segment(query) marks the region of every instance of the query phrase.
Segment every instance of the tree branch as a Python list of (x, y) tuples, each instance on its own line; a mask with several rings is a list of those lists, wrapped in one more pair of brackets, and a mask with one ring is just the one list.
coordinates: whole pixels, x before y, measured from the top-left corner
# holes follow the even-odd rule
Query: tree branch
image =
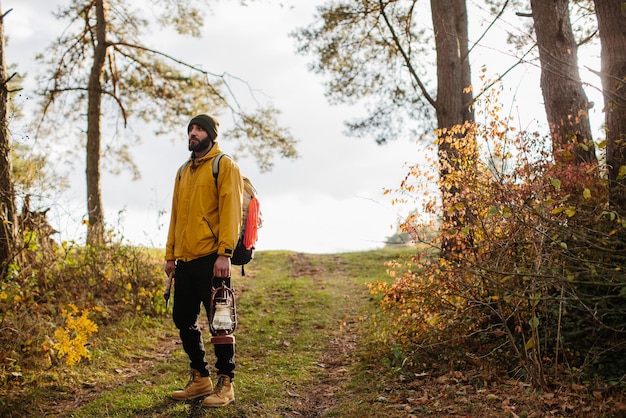
[(525, 57), (533, 50), (536, 45), (533, 45), (529, 50), (524, 53), (518, 60), (518, 61), (513, 64), (496, 79), (483, 88), (476, 96), (474, 100), (477, 101), (479, 97), (488, 91), (492, 86), (500, 81), (511, 71), (516, 67), (524, 62), (525, 62)]
[(13, 9), (14, 8), (12, 8), (8, 10), (3, 14), (2, 15), (0, 18), (0, 19), (4, 20), (5, 16), (10, 13)]
[(435, 109), (437, 109), (437, 104), (435, 100), (431, 97), (422, 81), (415, 71), (411, 63), (410, 58), (402, 46), (396, 33), (388, 18), (387, 14), (385, 12), (385, 6), (382, 0), (379, 0), (379, 4), (381, 9), (381, 14), (388, 28), (391, 33), (393, 41), (405, 62), (410, 73), (412, 77), (419, 87), (422, 93), (425, 98), (431, 105)]
[[(168, 54), (163, 52), (139, 45), (122, 42), (109, 43), (112, 47), (121, 46), (140, 50), (163, 57), (175, 63), (199, 73), (205, 75), (206, 77), (211, 76), (218, 78), (224, 81), (224, 85), (235, 102), (235, 107), (223, 96), (220, 93), (207, 78), (206, 84), (214, 95), (220, 99), (224, 104), (228, 108), (237, 115), (243, 115), (241, 106), (236, 99), (236, 95), (235, 95), (226, 79), (227, 76), (231, 78), (239, 81), (247, 85), (249, 89), (252, 93), (252, 89), (246, 81), (240, 78), (228, 73), (217, 74), (203, 69), (183, 61)], [(136, 62), (137, 60), (118, 50), (122, 54)]]
[[(498, 14), (495, 17), (492, 21), (483, 32), (479, 38), (474, 42), (472, 48), (470, 48), (467, 55), (469, 56), (469, 55), (475, 46), (479, 44), (482, 39), (486, 36), (490, 29), (491, 29), (504, 13), (505, 10), (510, 0), (506, 0)], [(463, 57), (464, 60), (468, 57)]]
[(11, 79), (15, 77), (18, 74), (15, 72), (10, 76), (6, 79), (7, 80), (2, 81), (2, 85), (4, 86), (9, 83)]
[(153, 54), (161, 56), (176, 63), (200, 73), (217, 77), (224, 77), (219, 75), (200, 68), (191, 64), (185, 62), (181, 60), (163, 52), (146, 47), (140, 45), (132, 44), (124, 42), (117, 42), (109, 44), (112, 46), (124, 46), (130, 48), (142, 50)]

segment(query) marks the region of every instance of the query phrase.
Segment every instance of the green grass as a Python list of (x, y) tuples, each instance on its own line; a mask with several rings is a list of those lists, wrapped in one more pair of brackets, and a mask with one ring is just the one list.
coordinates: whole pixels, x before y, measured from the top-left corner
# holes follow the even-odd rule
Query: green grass
[[(178, 341), (177, 332), (169, 315), (160, 318), (130, 317), (118, 324), (101, 327), (90, 348), (92, 359), (70, 368), (58, 364), (24, 385), (0, 405), (2, 416), (150, 417), (209, 416), (215, 417), (280, 416), (299, 410), (329, 371), (323, 363), (325, 354), (333, 340), (348, 332), (347, 327), (356, 332), (355, 324), (378, 306), (366, 287), (366, 282), (386, 279), (384, 262), (394, 257), (396, 251), (381, 250), (369, 252), (328, 255), (311, 255), (280, 251), (258, 253), (255, 260), (246, 267), (246, 275), (242, 277), (235, 271), (233, 286), (236, 292), (239, 323), (237, 334), (236, 402), (224, 408), (213, 410), (202, 409), (197, 402), (175, 402), (168, 397), (171, 392), (184, 386), (187, 379), (188, 361)], [(356, 373), (357, 381), (345, 386), (346, 392), (339, 391), (325, 412), (329, 416), (352, 416), (342, 414), (362, 409), (362, 402), (375, 397), (371, 375)], [(212, 346), (206, 343), (209, 362), (213, 362)], [(206, 342), (209, 336), (204, 319)]]

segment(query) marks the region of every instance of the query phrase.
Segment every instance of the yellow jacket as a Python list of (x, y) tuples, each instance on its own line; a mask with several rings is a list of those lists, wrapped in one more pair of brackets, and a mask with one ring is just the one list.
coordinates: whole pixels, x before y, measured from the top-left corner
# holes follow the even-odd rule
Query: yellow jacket
[(229, 158), (221, 158), (217, 182), (213, 176), (212, 165), (214, 158), (222, 152), (216, 141), (208, 154), (201, 158), (191, 158), (176, 174), (165, 259), (170, 260), (190, 261), (216, 252), (220, 255), (232, 256), (240, 234), (242, 213), (243, 180), (238, 166)]

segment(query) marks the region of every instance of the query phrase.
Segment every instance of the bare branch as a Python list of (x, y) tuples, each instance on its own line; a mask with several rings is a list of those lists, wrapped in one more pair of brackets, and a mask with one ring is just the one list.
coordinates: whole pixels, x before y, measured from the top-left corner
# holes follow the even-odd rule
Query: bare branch
[(411, 63), (410, 58), (402, 46), (396, 33), (394, 29), (385, 12), (385, 5), (382, 0), (379, 0), (379, 4), (381, 8), (381, 14), (388, 28), (391, 33), (393, 41), (405, 62), (410, 73), (412, 77), (419, 87), (423, 95), (433, 108), (437, 109), (437, 103), (428, 92), (425, 86), (416, 72)]
[[(473, 48), (481, 42), (481, 41), (487, 34), (490, 30), (501, 17), (504, 13), (506, 8), (508, 5), (510, 0), (506, 0), (499, 12), (494, 18), (492, 21), (483, 32), (479, 38), (474, 42), (472, 47), (468, 50), (468, 55), (472, 52)], [(463, 57), (464, 60), (467, 57)]]
[(8, 10), (3, 14), (2, 15), (1, 17), (0, 15), (0, 19), (4, 20), (5, 16), (13, 10), (13, 8), (12, 8)]

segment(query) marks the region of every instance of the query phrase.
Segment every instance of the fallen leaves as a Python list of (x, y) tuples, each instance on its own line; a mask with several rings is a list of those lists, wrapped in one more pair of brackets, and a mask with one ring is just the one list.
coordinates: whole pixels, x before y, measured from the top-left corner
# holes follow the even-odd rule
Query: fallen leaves
[(424, 372), (414, 374), (411, 379), (399, 379), (395, 388), (387, 382), (388, 387), (373, 400), (394, 409), (406, 411), (407, 416), (460, 417), (586, 417), (617, 416), (626, 411), (623, 393), (616, 399), (607, 396), (600, 390), (590, 391), (585, 385), (574, 385), (543, 392), (522, 381), (511, 379), (500, 379), (495, 377), (488, 381), (481, 379), (481, 374), (476, 369), (467, 371), (454, 371), (437, 376)]

